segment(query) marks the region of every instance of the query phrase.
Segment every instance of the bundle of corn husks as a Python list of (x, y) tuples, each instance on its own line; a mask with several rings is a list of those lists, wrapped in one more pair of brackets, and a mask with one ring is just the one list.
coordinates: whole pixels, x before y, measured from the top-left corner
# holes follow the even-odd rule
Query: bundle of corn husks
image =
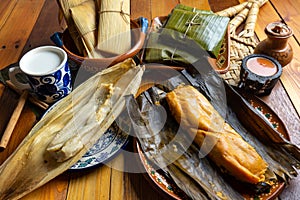
[(143, 73), (144, 68), (136, 65), (132, 59), (128, 59), (123, 62), (97, 73), (79, 86), (63, 99), (37, 123), (16, 150), (0, 167), (0, 199), (3, 200), (20, 198), (26, 194), (39, 187), (54, 178), (68, 169), (78, 161), (94, 144), (110, 126), (123, 109), (125, 105), (125, 100), (124, 96), (137, 93)]
[(130, 22), (130, 0), (116, 0), (112, 1), (108, 0), (57, 0), (58, 4), (67, 24), (71, 36), (79, 52), (85, 56), (92, 58), (102, 58), (108, 55), (116, 55), (124, 53), (130, 49), (131, 45)]
[[(253, 53), (255, 48), (259, 41), (256, 40), (254, 31), (259, 10), (259, 8), (265, 4), (269, 0), (249, 0), (245, 2), (218, 12), (216, 14), (223, 16), (231, 17), (231, 20), (229, 24), (231, 42), (230, 47), (230, 68), (228, 72), (220, 75), (225, 81), (231, 85), (237, 85), (240, 79), (240, 71), (242, 60), (244, 57)], [(245, 20), (245, 27), (240, 33), (236, 33), (237, 29)]]

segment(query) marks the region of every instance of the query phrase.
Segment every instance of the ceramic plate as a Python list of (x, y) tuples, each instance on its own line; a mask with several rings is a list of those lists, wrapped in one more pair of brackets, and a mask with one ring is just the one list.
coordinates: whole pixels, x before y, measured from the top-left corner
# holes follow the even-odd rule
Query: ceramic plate
[[(114, 122), (110, 127), (98, 140), (94, 145), (94, 146), (89, 149), (84, 156), (73, 165), (70, 169), (71, 170), (75, 170), (84, 169), (97, 166), (102, 164), (108, 161), (114, 157), (122, 148), (125, 148), (126, 144), (127, 144), (129, 139), (129, 135), (122, 131), (118, 126), (116, 122)], [(56, 103), (50, 107), (45, 113), (44, 115), (45, 115), (58, 103)]]
[(73, 170), (82, 169), (92, 167), (103, 163), (106, 162), (112, 158), (118, 153), (120, 149), (124, 148), (128, 141), (129, 135), (125, 133), (119, 128), (115, 122), (114, 122), (110, 128), (103, 134), (92, 148), (90, 148), (88, 152), (75, 164), (69, 169)]
[[(175, 199), (181, 200), (185, 199), (189, 199), (185, 193), (178, 187), (175, 182), (167, 177), (165, 173), (159, 170), (154, 169), (154, 166), (152, 166), (145, 156), (138, 142), (136, 140), (136, 150), (138, 153), (142, 163), (147, 172), (148, 176), (156, 186), (160, 188), (164, 192)], [(280, 119), (269, 106), (259, 99), (251, 95), (246, 96), (245, 94), (244, 98), (248, 100), (253, 107), (258, 110), (263, 117), (268, 120), (273, 127), (275, 129), (279, 132), (287, 139), (289, 139), (289, 135), (286, 128), (283, 123)], [(258, 199), (263, 200), (268, 200), (273, 199), (280, 194), (283, 190), (285, 186), (284, 182), (280, 182), (272, 186), (269, 193), (265, 193), (259, 196), (258, 195)], [(241, 187), (242, 193), (246, 200), (255, 199), (254, 197), (246, 193), (248, 192), (243, 190), (245, 189)]]

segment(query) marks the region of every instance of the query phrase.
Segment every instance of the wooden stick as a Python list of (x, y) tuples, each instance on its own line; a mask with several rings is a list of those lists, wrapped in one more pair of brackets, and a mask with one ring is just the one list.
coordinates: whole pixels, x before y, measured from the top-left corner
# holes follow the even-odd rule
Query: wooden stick
[(16, 124), (19, 118), (24, 106), (26, 102), (26, 100), (28, 96), (28, 91), (24, 91), (20, 97), (17, 105), (14, 111), (6, 128), (0, 142), (0, 147), (1, 149), (5, 149), (7, 145), (12, 134)]
[[(43, 109), (44, 110), (48, 109), (49, 105), (46, 103), (35, 98), (31, 96), (29, 96), (28, 99), (30, 102)], [(17, 88), (9, 79), (8, 81), (6, 81), (7, 86), (9, 87), (16, 92), (21, 95), (22, 93), (22, 91)]]

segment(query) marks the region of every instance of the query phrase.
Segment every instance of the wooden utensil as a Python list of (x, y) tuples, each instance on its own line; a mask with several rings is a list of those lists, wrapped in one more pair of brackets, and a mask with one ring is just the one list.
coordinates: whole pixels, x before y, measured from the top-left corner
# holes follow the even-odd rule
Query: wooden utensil
[(17, 105), (11, 117), (9, 122), (1, 139), (0, 144), (0, 149), (5, 149), (13, 132), (15, 126), (19, 118), (24, 106), (25, 105), (28, 94), (28, 91), (24, 91), (20, 97)]

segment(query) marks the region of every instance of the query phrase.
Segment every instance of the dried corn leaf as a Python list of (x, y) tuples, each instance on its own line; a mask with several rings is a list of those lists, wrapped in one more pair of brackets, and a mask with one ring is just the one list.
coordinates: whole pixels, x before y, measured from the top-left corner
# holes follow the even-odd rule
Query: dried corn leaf
[(99, 9), (98, 38), (98, 42), (97, 47), (99, 50), (114, 54), (121, 54), (127, 52), (131, 47), (130, 19), (130, 0), (114, 0), (113, 2), (110, 0), (98, 0)]
[(86, 51), (88, 55), (88, 57), (103, 57), (99, 54), (100, 55), (94, 55), (94, 49), (96, 45), (97, 33), (97, 15), (96, 8), (94, 0), (89, 0), (77, 6), (70, 8), (70, 12), (73, 20), (76, 26), (76, 28), (83, 43)]
[(83, 53), (84, 47), (80, 38), (80, 36), (77, 30), (74, 22), (71, 16), (70, 9), (71, 8), (75, 6), (77, 6), (86, 1), (89, 1), (87, 0), (57, 0), (57, 2), (63, 14), (65, 19), (71, 36), (77, 48), (80, 53)]

